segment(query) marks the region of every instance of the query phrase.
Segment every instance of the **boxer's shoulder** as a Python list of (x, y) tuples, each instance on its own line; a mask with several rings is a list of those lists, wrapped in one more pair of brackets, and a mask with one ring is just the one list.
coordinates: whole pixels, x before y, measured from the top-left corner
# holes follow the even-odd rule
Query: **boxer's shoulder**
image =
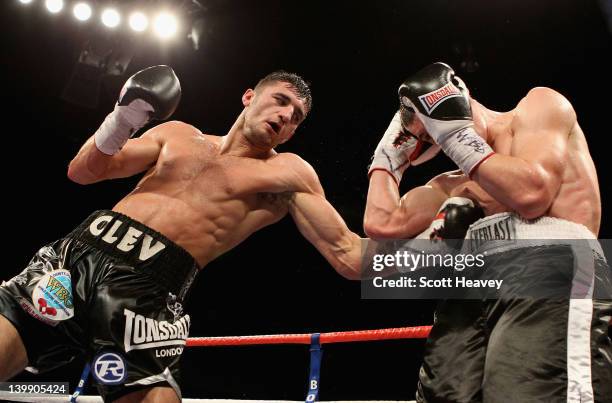
[[(268, 162), (273, 165), (277, 166), (290, 174), (288, 177), (294, 185), (301, 185), (297, 188), (301, 190), (313, 189), (319, 189), (320, 185), (317, 173), (311, 164), (296, 154), (286, 152), (288, 153), (279, 153), (268, 159)], [(303, 189), (302, 186), (306, 186)]]
[(576, 123), (576, 114), (569, 100), (559, 92), (547, 87), (535, 87), (529, 91), (525, 97), (521, 100), (514, 111), (512, 125), (515, 132), (522, 129), (532, 132), (539, 129), (569, 129)]
[(546, 87), (535, 87), (529, 91), (525, 97), (521, 100), (517, 106), (519, 112), (518, 116), (529, 116), (545, 114), (544, 116), (556, 118), (562, 117), (569, 118), (575, 117), (575, 113), (573, 107), (570, 102), (565, 96), (553, 89)]
[(174, 140), (183, 139), (196, 136), (199, 137), (204, 136), (200, 130), (193, 126), (184, 122), (175, 120), (162, 123), (149, 130), (147, 134), (166, 140)]
[(273, 165), (280, 165), (297, 169), (312, 169), (311, 165), (297, 154), (288, 152), (283, 152), (281, 153), (276, 153), (266, 160)]
[(542, 99), (546, 99), (550, 100), (559, 98), (560, 99), (566, 99), (563, 95), (557, 91), (549, 87), (540, 86), (534, 87), (529, 90), (525, 98)]

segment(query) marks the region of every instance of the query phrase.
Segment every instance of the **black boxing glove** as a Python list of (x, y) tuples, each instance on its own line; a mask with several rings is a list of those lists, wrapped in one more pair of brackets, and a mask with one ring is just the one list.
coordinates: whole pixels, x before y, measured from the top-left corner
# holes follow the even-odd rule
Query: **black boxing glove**
[(132, 135), (152, 119), (159, 120), (166, 119), (172, 115), (179, 103), (181, 94), (180, 82), (174, 72), (169, 66), (160, 65), (147, 68), (136, 73), (126, 81), (120, 93), (119, 99), (113, 111), (106, 118), (94, 135), (95, 146), (104, 154), (113, 155), (118, 152)]
[(437, 62), (424, 68), (408, 79), (400, 86), (399, 93), (400, 101), (403, 107), (414, 112), (422, 122), (429, 135), (458, 166), (465, 174), (470, 175), (479, 164), (495, 153), (491, 147), (478, 135), (474, 129), (468, 91), (464, 83), (447, 64)]
[(430, 239), (464, 239), (468, 229), (471, 224), (484, 217), (484, 212), (480, 206), (475, 205), (473, 201), (467, 198), (459, 197), (453, 197), (446, 200), (441, 207), (437, 216), (431, 226)]

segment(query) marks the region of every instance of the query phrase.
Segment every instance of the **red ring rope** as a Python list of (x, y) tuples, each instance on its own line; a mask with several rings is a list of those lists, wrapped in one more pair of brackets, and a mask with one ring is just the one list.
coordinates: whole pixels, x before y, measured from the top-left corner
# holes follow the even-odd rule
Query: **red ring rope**
[[(328, 343), (370, 341), (397, 339), (420, 338), (426, 338), (431, 330), (431, 326), (419, 326), (415, 327), (392, 328), (371, 330), (338, 332), (321, 333), (320, 338), (320, 344)], [(198, 337), (188, 338), (186, 342), (186, 346), (191, 347), (214, 346), (255, 345), (278, 344), (310, 344), (312, 334), (279, 334), (277, 335), (228, 336), (222, 337)]]

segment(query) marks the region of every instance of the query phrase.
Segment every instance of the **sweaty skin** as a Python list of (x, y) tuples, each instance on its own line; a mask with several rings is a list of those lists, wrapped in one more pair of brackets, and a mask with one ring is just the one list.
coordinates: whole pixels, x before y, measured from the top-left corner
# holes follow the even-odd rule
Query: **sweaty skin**
[[(93, 136), (89, 138), (68, 166), (68, 177), (77, 183), (87, 184), (109, 179), (126, 177), (145, 172), (135, 189), (116, 204), (113, 210), (124, 214), (163, 234), (188, 251), (202, 267), (215, 258), (238, 244), (258, 229), (278, 221), (287, 213), (291, 214), (299, 230), (322, 254), (341, 275), (353, 279), (360, 277), (361, 238), (349, 230), (343, 220), (326, 199), (316, 173), (311, 166), (295, 154), (274, 152), (274, 147), (290, 139), (308, 112), (304, 100), (298, 98), (290, 84), (280, 81), (272, 81), (247, 90), (242, 97), (243, 110), (226, 136), (205, 135), (190, 125), (179, 122), (168, 122), (151, 129), (139, 138), (130, 139), (119, 152), (111, 156), (100, 152), (95, 145)], [(0, 363), (10, 362), (0, 366), (0, 380), (8, 379), (27, 367), (28, 359), (24, 344), (12, 323), (0, 315)], [(124, 395), (116, 402), (179, 402), (179, 397), (171, 387), (153, 386)]]
[(370, 177), (370, 184), (364, 219), (364, 230), (369, 237), (377, 239), (382, 238), (407, 239), (416, 237), (430, 226), (443, 202), (450, 197), (464, 197), (472, 200), (482, 207), (486, 216), (510, 210), (486, 193), (476, 182), (472, 181), (460, 171), (456, 170), (440, 174), (432, 179), (425, 185), (413, 188), (400, 198), (396, 183), (389, 174), (383, 171), (374, 171)]
[[(475, 131), (497, 152), (482, 162), (472, 174), (472, 178), (487, 193), (501, 204), (526, 219), (533, 219), (543, 216), (555, 217), (584, 225), (596, 236), (599, 232), (601, 217), (601, 204), (597, 173), (589, 152), (585, 137), (577, 121), (575, 111), (567, 99), (550, 88), (539, 87), (532, 89), (510, 112), (496, 112), (488, 109), (470, 97)], [(370, 210), (366, 209), (365, 226), (367, 234), (369, 228), (374, 231), (399, 232), (400, 214), (390, 214), (388, 207), (389, 203), (378, 201), (376, 194), (368, 195), (368, 203), (372, 202)], [(420, 139), (431, 142), (431, 138), (418, 118), (414, 118), (407, 128)], [(370, 189), (375, 182), (378, 190), (388, 182), (380, 172), (370, 178)], [(382, 224), (389, 217), (396, 217), (389, 229), (385, 230)]]
[(551, 89), (539, 87), (531, 90), (512, 111), (502, 113), (491, 111), (472, 99), (472, 108), (476, 130), (491, 146), (498, 153), (486, 160), (477, 169), (471, 177), (500, 202), (509, 206), (526, 218), (535, 218), (541, 216), (551, 216), (582, 224), (597, 235), (600, 227), (601, 205), (599, 188), (596, 170), (590, 155), (585, 137), (577, 121), (575, 112), (567, 99)]
[(130, 140), (117, 155), (107, 156), (97, 150), (90, 138), (69, 166), (69, 177), (80, 183), (91, 183), (101, 180), (129, 176), (147, 170), (144, 176), (133, 191), (116, 204), (113, 210), (125, 214), (163, 234), (188, 251), (202, 267), (241, 242), (254, 232), (279, 220), (288, 213), (292, 215), (301, 233), (321, 252), (340, 274), (351, 277), (359, 275), (360, 249), (360, 238), (349, 230), (343, 220), (326, 200), (316, 173), (310, 165), (295, 154), (275, 152), (272, 148), (290, 138), (307, 113), (304, 102), (295, 95), (288, 83), (276, 82), (255, 90), (247, 90), (243, 96), (244, 109), (226, 136), (205, 135), (190, 125), (179, 122), (169, 122), (153, 128), (139, 138)]
[(162, 125), (158, 139), (161, 145), (160, 156), (154, 167), (149, 170), (134, 190), (119, 202), (113, 209), (129, 216), (162, 233), (191, 253), (202, 266), (237, 245), (254, 232), (281, 219), (288, 211), (286, 201), (294, 191), (308, 189), (299, 171), (308, 169), (296, 155), (278, 154), (266, 159), (249, 159), (222, 152), (223, 138), (218, 136), (204, 135), (192, 126), (177, 122)]

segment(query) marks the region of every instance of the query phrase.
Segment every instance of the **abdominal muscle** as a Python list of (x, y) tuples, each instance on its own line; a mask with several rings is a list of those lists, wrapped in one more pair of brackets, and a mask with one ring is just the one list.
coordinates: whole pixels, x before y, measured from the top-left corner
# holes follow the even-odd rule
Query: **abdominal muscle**
[(274, 221), (252, 209), (250, 200), (238, 199), (214, 200), (204, 198), (202, 194), (196, 195), (190, 192), (146, 191), (138, 188), (119, 202), (112, 210), (126, 215), (159, 232), (189, 252), (196, 260), (201, 268), (217, 257), (237, 245), (259, 228)]
[(112, 210), (126, 215), (154, 230), (162, 234), (186, 250), (198, 261), (199, 265), (203, 266), (211, 260), (218, 243), (214, 235), (216, 231), (215, 225), (209, 220), (203, 219), (201, 214), (196, 214), (190, 206), (180, 200), (158, 193), (139, 193), (128, 195), (115, 206)]

